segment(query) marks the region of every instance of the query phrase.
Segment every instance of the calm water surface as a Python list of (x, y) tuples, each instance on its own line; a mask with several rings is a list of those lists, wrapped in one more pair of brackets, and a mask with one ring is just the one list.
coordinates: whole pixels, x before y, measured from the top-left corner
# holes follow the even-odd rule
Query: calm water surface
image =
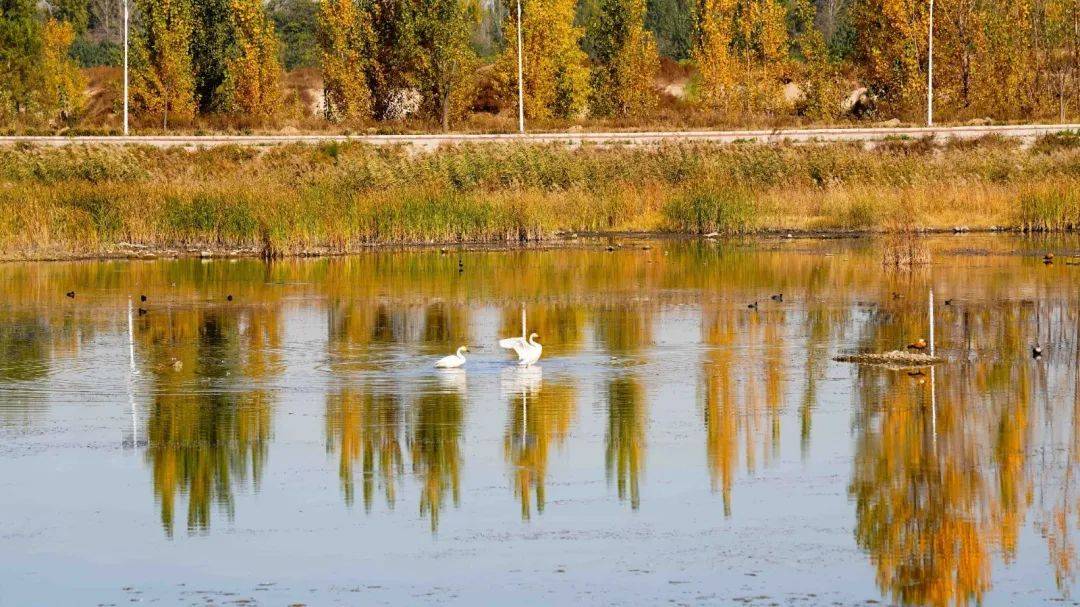
[[(1077, 240), (969, 236), (927, 238), (934, 264), (914, 271), (883, 270), (880, 244), (869, 241), (631, 242), (611, 253), (600, 242), (550, 251), (380, 252), (342, 259), (263, 261), (165, 261), (0, 265), (0, 604), (322, 604), (425, 603), (496, 604), (856, 604), (875, 602), (934, 605), (1072, 603), (1078, 569), (1080, 422), (1080, 269), (1064, 262)], [(927, 334), (927, 292), (937, 295), (937, 346), (949, 360), (932, 376), (832, 362), (841, 352), (895, 349)], [(545, 349), (539, 366), (520, 370), (495, 341), (519, 333), (522, 304)], [(436, 372), (432, 362), (467, 342), (473, 351), (465, 371)], [(1059, 252), (1052, 267), (1039, 262), (1046, 249)], [(1030, 356), (1035, 342), (1046, 348), (1041, 361)], [(138, 311), (129, 331), (129, 297)]]

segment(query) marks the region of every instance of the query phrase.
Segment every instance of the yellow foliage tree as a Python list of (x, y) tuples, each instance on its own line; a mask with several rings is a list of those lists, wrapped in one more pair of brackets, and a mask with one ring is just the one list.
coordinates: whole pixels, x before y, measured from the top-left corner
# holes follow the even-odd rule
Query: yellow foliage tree
[(85, 83), (77, 67), (67, 54), (75, 36), (74, 27), (69, 23), (49, 19), (44, 25), (42, 32), (43, 42), (42, 46), (41, 67), (42, 82), (38, 94), (38, 105), (43, 116), (48, 120), (58, 119), (63, 122), (71, 122), (83, 106), (82, 94)]
[[(547, 118), (553, 116), (567, 118), (584, 113), (587, 109), (589, 90), (589, 75), (586, 55), (579, 45), (585, 29), (574, 25), (576, 2), (572, 0), (532, 0), (522, 4), (522, 27), (524, 99), (525, 114), (531, 118)], [(501, 58), (499, 67), (508, 86), (509, 96), (517, 98), (517, 27), (516, 6), (508, 6), (505, 28), (507, 47)]]
[(171, 120), (175, 123), (191, 122), (196, 114), (192, 60), (189, 50), (192, 27), (190, 3), (186, 0), (137, 0), (137, 10), (141, 17), (141, 26), (135, 36), (132, 51), (132, 64), (131, 97), (134, 111), (145, 116), (160, 117), (162, 127), (167, 129)]
[(786, 26), (786, 8), (776, 0), (739, 0), (736, 9), (733, 45), (739, 56), (742, 67), (744, 102), (744, 111), (771, 110), (776, 107), (779, 97), (778, 77), (781, 63), (787, 59), (788, 41)]
[(788, 59), (788, 37), (786, 27), (786, 8), (775, 0), (701, 0), (698, 6), (698, 35), (694, 53), (699, 72), (699, 100), (706, 108), (730, 112), (738, 92), (741, 92), (743, 111), (748, 112), (774, 109), (779, 98), (778, 78), (781, 64)]
[(861, 66), (872, 90), (879, 97), (884, 111), (899, 114), (913, 114), (925, 108), (927, 43), (928, 39), (928, 3), (914, 0), (855, 0), (849, 9), (852, 25), (858, 33), (855, 59)]
[(592, 26), (591, 37), (595, 48), (596, 62), (592, 75), (592, 97), (591, 110), (598, 115), (612, 115), (622, 117), (642, 117), (655, 110), (658, 100), (654, 79), (659, 66), (659, 56), (654, 35), (644, 28), (645, 0), (601, 0), (599, 7), (599, 13)]
[(697, 6), (697, 34), (692, 53), (692, 57), (698, 69), (698, 100), (703, 106), (713, 110), (728, 112), (737, 87), (738, 73), (738, 65), (731, 46), (734, 35), (733, 29), (734, 25), (733, 17), (737, 0), (700, 0)]
[(278, 58), (280, 46), (274, 31), (274, 26), (261, 0), (230, 0), (233, 25), (235, 51), (227, 61), (225, 81), (223, 85), (228, 108), (232, 111), (262, 119), (270, 118), (280, 107), (282, 96), (282, 69)]
[(324, 104), (326, 118), (333, 121), (357, 122), (370, 119), (372, 115), (372, 95), (365, 76), (366, 68), (370, 62), (373, 31), (367, 13), (359, 8), (354, 0), (324, 0), (321, 4), (318, 38), (321, 49), (321, 60), (324, 82)]

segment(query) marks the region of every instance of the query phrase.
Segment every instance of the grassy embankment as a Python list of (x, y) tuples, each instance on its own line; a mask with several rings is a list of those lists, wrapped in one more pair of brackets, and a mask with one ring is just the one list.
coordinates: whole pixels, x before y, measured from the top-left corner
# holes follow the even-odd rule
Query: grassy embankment
[(481, 145), (421, 153), (359, 145), (228, 147), (194, 151), (129, 147), (0, 148), (0, 257), (10, 259), (116, 254), (125, 242), (181, 252), (204, 249), (269, 254), (350, 252), (373, 244), (536, 241), (571, 232), (638, 231), (739, 234), (766, 231), (950, 229), (954, 227), (1068, 230), (1080, 227), (1080, 136), (1057, 136), (1028, 149), (997, 139), (937, 146), (920, 141), (891, 143), (869, 150), (846, 144), (814, 146), (714, 145), (614, 148), (513, 145)]

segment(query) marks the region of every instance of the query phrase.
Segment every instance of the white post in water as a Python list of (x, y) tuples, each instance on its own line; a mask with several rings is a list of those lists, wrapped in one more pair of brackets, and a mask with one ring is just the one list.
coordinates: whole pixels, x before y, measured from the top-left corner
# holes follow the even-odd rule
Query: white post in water
[(930, 0), (929, 11), (929, 31), (928, 54), (928, 88), (927, 111), (927, 126), (933, 126), (933, 67), (934, 35), (934, 0)]
[(131, 297), (129, 295), (128, 310), (128, 335), (129, 355), (130, 369), (132, 376), (137, 373), (135, 364), (134, 355), (133, 324), (133, 305)]
[(128, 308), (128, 334), (129, 356), (130, 372), (128, 384), (129, 398), (131, 409), (132, 431), (132, 448), (137, 448), (138, 444), (137, 435), (137, 414), (134, 393), (134, 377), (137, 373), (134, 356), (133, 321), (133, 305), (131, 297), (129, 295)]
[(934, 295), (932, 289), (929, 290), (929, 304), (928, 308), (929, 324), (929, 352), (932, 357), (935, 353), (935, 342)]
[(128, 117), (128, 67), (129, 27), (129, 15), (128, 0), (124, 0), (123, 5), (123, 104), (123, 133), (125, 137), (129, 134)]
[[(932, 440), (936, 451), (936, 371), (935, 366), (931, 364), (930, 372), (931, 408)], [(929, 323), (929, 351), (931, 356), (935, 356), (934, 297), (932, 287), (929, 291), (929, 303), (928, 307)]]
[(517, 61), (518, 83), (519, 134), (525, 134), (525, 128), (523, 98), (523, 64), (522, 23), (521, 0), (518, 0), (516, 8), (517, 14)]

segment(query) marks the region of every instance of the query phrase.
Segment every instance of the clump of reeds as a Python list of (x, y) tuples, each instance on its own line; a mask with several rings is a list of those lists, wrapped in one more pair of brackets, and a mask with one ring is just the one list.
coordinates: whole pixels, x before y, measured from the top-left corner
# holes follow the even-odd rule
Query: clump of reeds
[(1080, 183), (1066, 181), (1065, 184), (1053, 184), (1038, 186), (1022, 194), (1017, 202), (1016, 223), (1023, 230), (1027, 232), (1065, 231), (1076, 229), (1080, 224)]
[(753, 230), (755, 221), (755, 202), (752, 194), (744, 190), (728, 188), (715, 184), (706, 183), (692, 187), (687, 190), (672, 197), (664, 207), (663, 212), (670, 228), (676, 231), (697, 234), (707, 234), (714, 233), (728, 236), (743, 234)]
[(901, 231), (890, 234), (885, 238), (882, 248), (882, 263), (884, 267), (905, 268), (931, 264), (931, 256), (929, 248), (919, 236), (911, 231)]

